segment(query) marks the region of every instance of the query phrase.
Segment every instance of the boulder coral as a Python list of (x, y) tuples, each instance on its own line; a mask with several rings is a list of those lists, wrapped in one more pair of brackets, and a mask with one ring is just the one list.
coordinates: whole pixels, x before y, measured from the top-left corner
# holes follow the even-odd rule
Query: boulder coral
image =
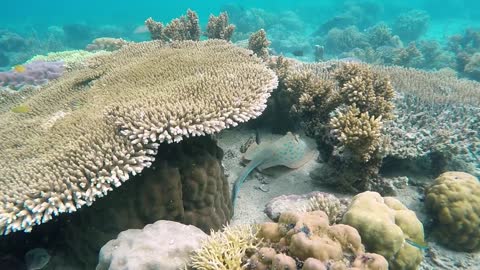
[(160, 220), (141, 229), (129, 229), (120, 233), (115, 239), (111, 240), (101, 248), (99, 255), (99, 262), (95, 269), (98, 270), (146, 270), (151, 269), (174, 270), (180, 269), (189, 262), (189, 258), (192, 252), (201, 247), (201, 243), (209, 236), (194, 226), (179, 223), (171, 221)]
[(329, 225), (328, 215), (321, 211), (315, 211), (306, 213), (288, 212), (282, 213), (278, 223), (268, 222), (260, 225), (258, 235), (263, 241), (255, 254), (251, 255), (245, 266), (245, 269), (305, 269), (365, 269), (388, 270), (388, 262), (380, 255), (366, 253), (359, 234), (355, 228), (343, 224)]
[(480, 183), (477, 178), (467, 173), (450, 171), (452, 172), (446, 172), (437, 177), (433, 183), (425, 190), (425, 204), (426, 208), (433, 220), (433, 234), (439, 242), (453, 249), (470, 252), (480, 249)]
[(401, 202), (392, 197), (383, 197), (379, 194), (375, 192), (364, 192), (355, 196), (352, 201), (343, 217), (342, 223), (354, 227), (359, 233), (367, 251), (377, 253), (385, 257), (388, 261), (391, 270), (416, 270), (423, 259), (423, 251), (417, 247), (424, 244), (424, 236), (423, 225), (417, 218), (414, 212), (405, 207)]
[[(277, 77), (256, 57), (252, 57), (249, 50), (241, 49), (219, 39), (203, 42), (184, 41), (167, 44), (155, 41), (132, 44), (110, 54), (98, 56), (94, 61), (95, 65), (71, 72), (44, 87), (41, 91), (26, 91), (22, 100), (17, 97), (0, 101), (0, 144), (1, 160), (0, 177), (0, 234), (7, 234), (13, 231), (30, 231), (35, 225), (47, 222), (60, 213), (73, 212), (85, 205), (89, 205), (126, 181), (132, 176), (140, 173), (154, 162), (160, 144), (178, 142), (187, 137), (212, 134), (259, 116), (265, 108), (267, 99), (277, 84)], [(9, 110), (20, 101), (32, 110), (25, 113), (16, 113)]]

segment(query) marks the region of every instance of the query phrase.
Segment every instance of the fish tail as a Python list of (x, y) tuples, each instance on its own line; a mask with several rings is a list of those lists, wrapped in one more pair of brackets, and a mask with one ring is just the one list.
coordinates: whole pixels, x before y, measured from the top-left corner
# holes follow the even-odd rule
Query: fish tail
[(234, 183), (232, 190), (231, 198), (233, 207), (235, 208), (235, 204), (237, 195), (241, 186), (244, 182), (250, 173), (259, 165), (263, 162), (263, 160), (259, 160), (257, 161), (248, 163), (246, 167), (243, 169), (241, 173), (237, 179)]

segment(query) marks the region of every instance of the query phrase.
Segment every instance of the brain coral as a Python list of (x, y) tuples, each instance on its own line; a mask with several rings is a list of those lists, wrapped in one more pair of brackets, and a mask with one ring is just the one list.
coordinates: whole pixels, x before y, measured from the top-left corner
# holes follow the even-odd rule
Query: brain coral
[(347, 224), (357, 229), (365, 246), (367, 251), (377, 253), (384, 256), (389, 262), (389, 269), (396, 270), (410, 270), (417, 269), (423, 259), (423, 255), (421, 250), (411, 244), (412, 243), (423, 244), (424, 238), (423, 225), (417, 218), (414, 212), (406, 208), (403, 204), (393, 197), (383, 197), (379, 194), (375, 192), (363, 192), (354, 197), (343, 218), (342, 223)]
[(71, 212), (94, 201), (147, 167), (151, 166), (160, 142), (178, 142), (185, 137), (211, 134), (258, 116), (265, 108), (266, 101), (277, 82), (276, 75), (248, 50), (235, 47), (224, 41), (213, 40), (204, 42), (185, 41), (167, 44), (157, 41), (129, 45), (111, 54), (97, 57), (88, 68), (73, 71), (46, 86), (40, 91), (29, 91), (22, 101), (22, 105), (32, 109), (25, 113), (16, 113), (8, 109), (19, 105), (17, 98), (0, 101), (0, 150), (1, 154), (0, 183), (0, 232), (4, 234), (20, 230), (30, 231), (33, 225), (46, 222), (62, 212)]
[(480, 183), (477, 178), (469, 174), (461, 172), (445, 172), (438, 177), (431, 186), (426, 189), (426, 193), (425, 204), (428, 211), (432, 216), (434, 221), (434, 234), (440, 242), (456, 250), (469, 251), (479, 250), (480, 246)]

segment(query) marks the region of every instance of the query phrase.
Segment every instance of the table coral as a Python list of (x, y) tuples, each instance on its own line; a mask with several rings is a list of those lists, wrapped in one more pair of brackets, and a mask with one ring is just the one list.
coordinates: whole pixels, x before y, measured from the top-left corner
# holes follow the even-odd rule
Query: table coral
[[(46, 86), (40, 91), (26, 93), (21, 103), (31, 108), (31, 112), (19, 114), (9, 111), (19, 99), (7, 99), (1, 103), (0, 132), (0, 149), (2, 153), (0, 173), (0, 193), (4, 194), (0, 203), (0, 233), (5, 234), (21, 230), (30, 231), (34, 225), (47, 222), (60, 213), (73, 212), (85, 205), (89, 205), (135, 175), (152, 165), (160, 143), (174, 143), (188, 137), (212, 134), (259, 116), (265, 108), (267, 99), (277, 84), (277, 77), (256, 57), (252, 57), (250, 51), (233, 46), (225, 41), (211, 40), (204, 42), (185, 41), (166, 44), (157, 41), (134, 44), (113, 53), (96, 57), (97, 65), (73, 71)], [(58, 112), (64, 112), (63, 117), (58, 117)]]
[(437, 240), (443, 244), (455, 250), (468, 251), (474, 251), (480, 249), (480, 183), (477, 178), (469, 174), (461, 172), (445, 172), (435, 179), (431, 186), (426, 189), (425, 205), (434, 222), (432, 227)]
[(411, 244), (416, 242), (419, 246), (424, 243), (424, 238), (423, 225), (417, 218), (414, 212), (406, 208), (403, 204), (393, 197), (381, 197), (377, 192), (363, 192), (354, 197), (343, 218), (342, 223), (347, 224), (357, 229), (359, 233), (367, 251), (377, 253), (384, 256), (389, 262), (390, 269), (395, 270), (412, 270), (417, 269), (423, 258), (422, 250)]

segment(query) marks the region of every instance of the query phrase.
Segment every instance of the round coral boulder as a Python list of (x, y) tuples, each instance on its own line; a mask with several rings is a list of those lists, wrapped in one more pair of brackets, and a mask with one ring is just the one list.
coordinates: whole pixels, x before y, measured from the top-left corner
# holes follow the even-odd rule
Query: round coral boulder
[(439, 242), (455, 250), (468, 251), (480, 250), (480, 183), (477, 178), (469, 174), (461, 172), (447, 172), (440, 175), (426, 190), (426, 194), (425, 205), (434, 222), (434, 233)]

